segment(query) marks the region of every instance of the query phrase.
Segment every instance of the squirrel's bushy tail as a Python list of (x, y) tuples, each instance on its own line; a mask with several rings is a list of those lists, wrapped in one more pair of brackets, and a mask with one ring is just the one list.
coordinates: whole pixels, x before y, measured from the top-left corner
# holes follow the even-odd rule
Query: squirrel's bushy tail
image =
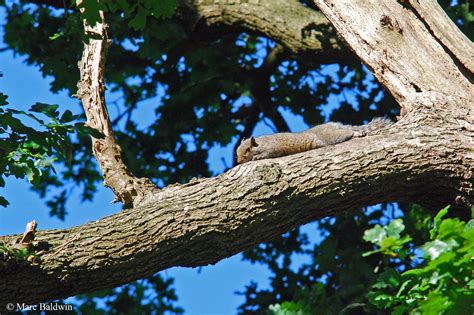
[(382, 117), (377, 117), (372, 119), (372, 121), (365, 125), (359, 126), (357, 126), (357, 131), (361, 132), (362, 134), (366, 134), (376, 130), (381, 129), (385, 127), (387, 127), (393, 124), (394, 122), (388, 118)]

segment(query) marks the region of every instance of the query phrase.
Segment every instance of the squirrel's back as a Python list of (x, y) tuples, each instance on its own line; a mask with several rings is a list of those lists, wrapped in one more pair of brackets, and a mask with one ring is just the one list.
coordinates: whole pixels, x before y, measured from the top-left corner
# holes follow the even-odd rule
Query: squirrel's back
[(244, 163), (248, 161), (268, 158), (272, 158), (294, 154), (343, 142), (355, 137), (362, 137), (373, 131), (389, 126), (394, 123), (390, 119), (377, 117), (373, 119), (369, 124), (359, 126), (345, 125), (340, 123), (332, 122), (316, 126), (300, 133), (280, 133), (243, 140), (237, 149), (237, 163)]

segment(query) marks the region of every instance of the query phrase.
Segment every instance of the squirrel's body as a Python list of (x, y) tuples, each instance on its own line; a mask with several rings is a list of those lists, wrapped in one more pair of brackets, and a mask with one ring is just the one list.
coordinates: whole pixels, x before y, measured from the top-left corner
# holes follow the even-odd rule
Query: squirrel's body
[(380, 129), (393, 123), (387, 118), (374, 118), (369, 124), (360, 126), (344, 125), (340, 123), (331, 122), (316, 126), (305, 131), (297, 133), (280, 133), (243, 140), (237, 150), (237, 162), (240, 164), (248, 161), (285, 156), (340, 143), (348, 140), (354, 137), (360, 137), (365, 136), (368, 132)]

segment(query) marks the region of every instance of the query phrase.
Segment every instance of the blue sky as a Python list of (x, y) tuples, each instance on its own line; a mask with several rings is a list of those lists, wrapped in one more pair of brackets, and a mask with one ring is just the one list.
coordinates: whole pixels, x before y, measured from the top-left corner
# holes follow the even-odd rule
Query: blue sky
[[(267, 287), (269, 272), (261, 266), (241, 261), (241, 254), (221, 261), (215, 265), (203, 267), (199, 270), (190, 268), (172, 268), (162, 272), (165, 277), (174, 277), (176, 290), (179, 300), (177, 304), (185, 308), (186, 314), (234, 314), (238, 305), (244, 302), (243, 298), (234, 292), (242, 290), (252, 280), (258, 282), (260, 286)], [(28, 181), (11, 178), (7, 178), (5, 187), (0, 192), (11, 203), (8, 208), (0, 208), (0, 235), (20, 233), (24, 230), (26, 223), (32, 220), (37, 220), (39, 229), (60, 229), (82, 224), (120, 211), (120, 205), (109, 203), (114, 198), (110, 190), (100, 186), (92, 202), (82, 203), (78, 195), (74, 195), (68, 202), (67, 206), (68, 212), (65, 221), (50, 217), (44, 201), (40, 199), (36, 193), (30, 191)], [(52, 78), (43, 78), (37, 67), (27, 66), (22, 57), (16, 56), (10, 51), (0, 53), (0, 72), (4, 73), (0, 81), (0, 91), (8, 95), (10, 106), (19, 109), (27, 109), (36, 102), (40, 102), (60, 105), (60, 112), (69, 109), (74, 113), (79, 113), (81, 109), (78, 100), (70, 97), (65, 93), (53, 94), (49, 91), (49, 84)], [(231, 145), (225, 148), (214, 148), (210, 153), (209, 163), (216, 172), (225, 168), (221, 158), (225, 158), (227, 165), (231, 165), (232, 154)], [(143, 106), (136, 115), (139, 122), (145, 127), (151, 122), (149, 118), (154, 116), (152, 106)], [(302, 121), (285, 113), (294, 130), (303, 129)], [(256, 131), (257, 135), (272, 132), (265, 124), (260, 124)], [(315, 223), (305, 227), (305, 231), (310, 231), (312, 236), (316, 238)], [(2, 26), (5, 22), (5, 13), (0, 8), (0, 19)], [(1, 28), (0, 48), (4, 47), (3, 38), (3, 28)], [(116, 112), (113, 107), (109, 107), (112, 118)]]

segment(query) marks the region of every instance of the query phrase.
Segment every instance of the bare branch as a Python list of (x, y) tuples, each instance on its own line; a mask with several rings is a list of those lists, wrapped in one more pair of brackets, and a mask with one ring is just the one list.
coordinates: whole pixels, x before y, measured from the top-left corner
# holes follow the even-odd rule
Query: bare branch
[(81, 61), (79, 63), (81, 78), (78, 84), (78, 89), (77, 96), (81, 99), (87, 119), (87, 125), (99, 131), (104, 135), (103, 139), (93, 138), (93, 152), (96, 157), (104, 177), (104, 184), (112, 189), (116, 197), (116, 201), (121, 201), (126, 206), (136, 206), (141, 203), (146, 195), (154, 193), (157, 189), (150, 180), (143, 178), (137, 178), (132, 175), (123, 161), (121, 155), (121, 149), (115, 140), (104, 96), (104, 68), (107, 43), (107, 26), (103, 20), (103, 12), (100, 12), (102, 20), (94, 26), (90, 26), (84, 21), (84, 28), (85, 34), (91, 35), (85, 44)]

